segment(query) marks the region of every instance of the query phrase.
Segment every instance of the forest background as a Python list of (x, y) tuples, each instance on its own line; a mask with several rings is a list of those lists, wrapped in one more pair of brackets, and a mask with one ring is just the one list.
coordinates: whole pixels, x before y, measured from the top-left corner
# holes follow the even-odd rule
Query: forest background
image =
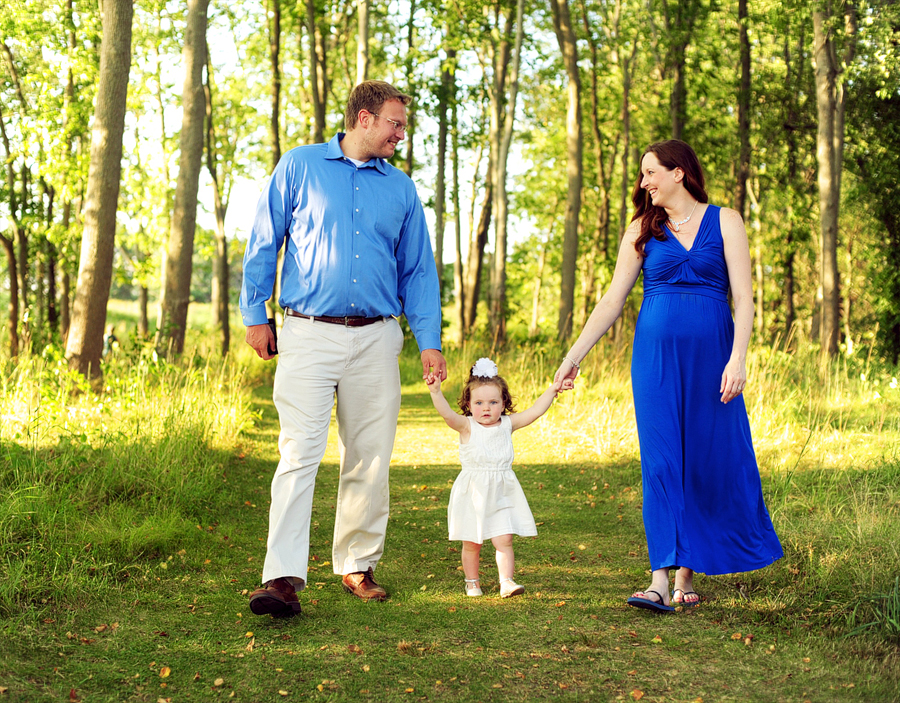
[[(553, 0), (549, 3), (328, 0), (247, 3), (15, 0), (0, 8), (3, 41), (0, 102), (5, 177), (0, 186), (0, 234), (9, 271), (0, 293), (8, 311), (3, 347), (10, 356), (58, 344), (74, 369), (94, 375), (99, 367), (109, 294), (139, 301), (138, 337), (153, 336), (159, 352), (182, 352), (190, 301), (211, 301), (223, 353), (231, 347), (229, 311), (237, 302), (242, 242), (253, 200), (282, 152), (296, 145), (326, 140), (342, 127), (342, 109), (350, 89), (362, 77), (385, 79), (415, 96), (407, 138), (393, 161), (413, 178), (433, 219), (436, 257), (443, 276), (449, 343), (485, 333), (496, 344), (508, 338), (567, 338), (582, 322), (611, 279), (618, 244), (632, 211), (630, 196), (645, 145), (675, 136), (693, 144), (706, 170), (711, 201), (739, 209), (747, 222), (753, 259), (757, 342), (802, 338), (819, 344), (826, 357), (864, 348), (896, 365), (900, 351), (900, 221), (896, 207), (900, 166), (900, 8), (889, 2)], [(633, 295), (614, 334), (627, 336), (641, 298)], [(231, 209), (242, 221), (225, 225)]]

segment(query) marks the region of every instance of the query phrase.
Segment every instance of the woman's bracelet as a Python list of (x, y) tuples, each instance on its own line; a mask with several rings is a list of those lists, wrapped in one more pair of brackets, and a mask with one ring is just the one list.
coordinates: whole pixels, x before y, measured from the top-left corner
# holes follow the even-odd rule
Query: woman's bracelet
[(576, 362), (572, 359), (567, 356), (566, 355), (563, 359), (569, 361), (573, 366), (575, 368), (579, 370), (580, 370), (580, 364)]

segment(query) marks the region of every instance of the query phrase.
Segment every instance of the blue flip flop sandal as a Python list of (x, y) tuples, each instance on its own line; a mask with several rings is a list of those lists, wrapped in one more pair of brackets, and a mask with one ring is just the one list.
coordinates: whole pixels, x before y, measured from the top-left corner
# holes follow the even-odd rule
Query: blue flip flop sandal
[(659, 593), (653, 590), (647, 590), (643, 592), (648, 594), (652, 593), (659, 598), (659, 602), (646, 598), (641, 598), (633, 596), (627, 600), (627, 605), (635, 607), (650, 610), (659, 613), (663, 613), (674, 612), (675, 608), (670, 606), (666, 606), (663, 602), (663, 596)]

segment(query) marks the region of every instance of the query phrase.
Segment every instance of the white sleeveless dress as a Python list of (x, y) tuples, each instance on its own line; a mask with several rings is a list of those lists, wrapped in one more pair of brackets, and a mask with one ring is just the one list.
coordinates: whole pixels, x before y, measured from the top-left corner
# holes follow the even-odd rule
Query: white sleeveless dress
[(513, 455), (511, 417), (502, 415), (498, 426), (484, 427), (468, 416), (471, 433), (469, 442), (460, 446), (461, 470), (451, 489), (448, 510), (449, 539), (471, 541), (479, 544), (493, 537), (508, 534), (527, 536), (537, 536), (536, 525), (524, 493), (512, 469)]

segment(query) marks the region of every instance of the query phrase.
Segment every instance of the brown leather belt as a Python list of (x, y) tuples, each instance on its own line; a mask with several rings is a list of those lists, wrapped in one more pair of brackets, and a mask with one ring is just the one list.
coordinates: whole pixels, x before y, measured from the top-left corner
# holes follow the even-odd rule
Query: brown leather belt
[(374, 317), (352, 316), (338, 317), (306, 315), (285, 307), (284, 311), (286, 315), (318, 322), (341, 325), (349, 327), (360, 327), (370, 325), (384, 320), (384, 317)]

